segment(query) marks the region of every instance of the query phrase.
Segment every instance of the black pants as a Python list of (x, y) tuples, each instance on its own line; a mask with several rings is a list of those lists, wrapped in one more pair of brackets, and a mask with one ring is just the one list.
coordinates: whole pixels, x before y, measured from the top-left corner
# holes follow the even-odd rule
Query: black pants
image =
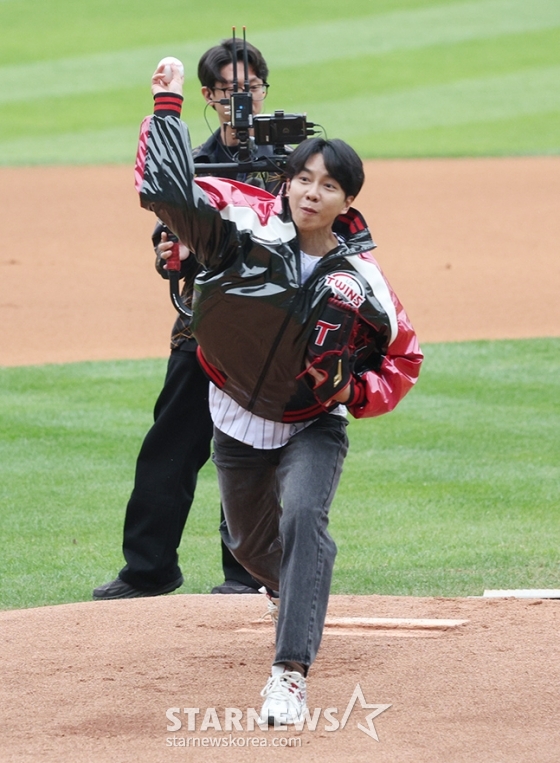
[[(194, 352), (177, 350), (172, 352), (169, 359), (165, 383), (154, 408), (154, 423), (144, 440), (137, 460), (134, 487), (127, 506), (124, 526), (123, 549), (126, 565), (118, 575), (121, 579), (138, 589), (147, 591), (178, 579), (181, 575), (177, 551), (194, 496), (198, 473), (209, 458), (212, 435), (212, 423), (208, 407), (208, 382), (199, 365)], [(225, 577), (253, 587), (258, 585), (234, 558), (222, 541), (222, 561)]]

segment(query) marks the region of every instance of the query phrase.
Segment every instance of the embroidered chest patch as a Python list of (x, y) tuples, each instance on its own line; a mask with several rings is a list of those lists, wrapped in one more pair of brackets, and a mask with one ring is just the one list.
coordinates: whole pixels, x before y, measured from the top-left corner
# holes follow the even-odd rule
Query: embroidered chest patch
[(365, 300), (365, 296), (364, 289), (360, 281), (354, 276), (347, 272), (342, 271), (330, 273), (326, 278), (325, 282), (331, 289), (336, 298), (351, 305), (356, 308), (359, 308)]

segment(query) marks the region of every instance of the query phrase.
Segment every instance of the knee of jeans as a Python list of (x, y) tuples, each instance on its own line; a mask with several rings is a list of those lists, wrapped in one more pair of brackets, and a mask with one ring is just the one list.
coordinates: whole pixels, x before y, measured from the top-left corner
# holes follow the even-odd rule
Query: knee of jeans
[(296, 532), (307, 535), (312, 534), (318, 531), (320, 533), (326, 530), (328, 523), (328, 511), (322, 506), (310, 503), (309, 505), (299, 504), (296, 510), (284, 510), (280, 518), (281, 531), (289, 533)]

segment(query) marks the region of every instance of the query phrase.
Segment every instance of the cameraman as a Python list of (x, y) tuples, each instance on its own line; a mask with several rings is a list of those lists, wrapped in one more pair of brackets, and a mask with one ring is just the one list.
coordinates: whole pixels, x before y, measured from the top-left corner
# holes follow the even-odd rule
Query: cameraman
[[(212, 435), (212, 423), (208, 408), (208, 382), (196, 359), (196, 343), (187, 317), (179, 313), (172, 331), (170, 356), (163, 388), (155, 404), (153, 425), (146, 435), (137, 460), (134, 487), (126, 509), (123, 538), (123, 553), (127, 563), (114, 580), (93, 590), (93, 598), (99, 600), (155, 596), (173, 591), (183, 584), (177, 551), (194, 496), (198, 472), (209, 458)], [(234, 40), (228, 39), (207, 51), (199, 61), (198, 74), (204, 99), (216, 112), (220, 125), (207, 141), (192, 152), (197, 163), (221, 163), (234, 161), (238, 146), (237, 137), (228, 124), (230, 117), (228, 104), (221, 102), (229, 98), (233, 90), (234, 73), (232, 59)], [(222, 564), (225, 582), (212, 589), (212, 593), (233, 594), (257, 593), (260, 586), (235, 559), (222, 541)], [(254, 114), (260, 113), (268, 90), (268, 65), (259, 50), (247, 42), (249, 83)], [(158, 223), (152, 237), (156, 255), (156, 267), (163, 277), (168, 277), (165, 263), (172, 245), (164, 226)], [(183, 282), (181, 298), (186, 308), (191, 306), (193, 281), (200, 267), (193, 256), (183, 260), (181, 271)], [(282, 175), (264, 173), (256, 175), (239, 174), (236, 179), (262, 187), (276, 194), (282, 185)], [(244, 80), (243, 42), (236, 39), (237, 79), (242, 88)], [(266, 146), (252, 149), (260, 157), (271, 156), (274, 148)]]

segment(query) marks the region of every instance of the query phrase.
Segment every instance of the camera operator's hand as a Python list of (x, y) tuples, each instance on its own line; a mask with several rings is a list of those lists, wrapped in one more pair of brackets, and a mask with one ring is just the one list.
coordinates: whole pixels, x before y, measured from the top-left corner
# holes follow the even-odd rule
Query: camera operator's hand
[[(155, 248), (157, 256), (166, 261), (172, 255), (173, 251), (174, 241), (168, 240), (168, 235), (164, 230), (161, 234), (161, 240)], [(179, 259), (182, 261), (188, 258), (190, 254), (189, 249), (179, 241)], [(163, 267), (167, 270), (167, 265)]]
[[(183, 90), (184, 75), (180, 67), (176, 64), (162, 64), (160, 63), (152, 76), (151, 85), (152, 94), (168, 92), (183, 95)], [(169, 82), (167, 80), (167, 71), (170, 67), (172, 76)]]

